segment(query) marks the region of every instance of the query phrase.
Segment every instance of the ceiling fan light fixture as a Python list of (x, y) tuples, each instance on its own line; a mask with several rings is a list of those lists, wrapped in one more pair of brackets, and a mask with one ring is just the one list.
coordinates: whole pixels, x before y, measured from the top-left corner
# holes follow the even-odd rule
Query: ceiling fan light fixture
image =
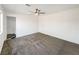
[(38, 14), (39, 13), (35, 13), (36, 17)]

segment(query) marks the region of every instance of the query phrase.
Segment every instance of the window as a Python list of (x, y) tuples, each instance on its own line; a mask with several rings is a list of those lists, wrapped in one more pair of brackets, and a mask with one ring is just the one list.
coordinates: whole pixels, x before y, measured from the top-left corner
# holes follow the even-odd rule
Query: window
[(3, 14), (1, 10), (0, 11), (0, 35), (3, 31)]

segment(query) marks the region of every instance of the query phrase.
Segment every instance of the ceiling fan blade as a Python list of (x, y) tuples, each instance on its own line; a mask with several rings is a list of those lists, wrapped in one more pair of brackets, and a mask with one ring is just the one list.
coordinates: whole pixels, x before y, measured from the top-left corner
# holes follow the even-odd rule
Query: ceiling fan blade
[(45, 14), (45, 12), (39, 12), (39, 14)]
[(33, 14), (27, 13), (27, 15), (35, 15)]
[(30, 11), (28, 11), (27, 14), (34, 14), (34, 12)]
[(35, 14), (34, 13), (36, 12), (30, 11), (27, 12)]
[(32, 5), (28, 4), (24, 4), (29, 7)]

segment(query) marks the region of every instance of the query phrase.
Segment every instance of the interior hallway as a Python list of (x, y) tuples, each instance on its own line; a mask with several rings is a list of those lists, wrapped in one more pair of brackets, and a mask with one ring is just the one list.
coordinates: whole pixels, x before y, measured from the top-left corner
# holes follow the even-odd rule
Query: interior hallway
[(49, 36), (41, 33), (36, 33), (22, 37), (9, 40), (5, 41), (4, 45), (3, 46), (1, 54), (4, 55), (75, 55), (79, 54), (79, 45), (77, 44), (72, 43), (67, 41), (61, 40), (63, 39), (57, 39), (59, 38)]

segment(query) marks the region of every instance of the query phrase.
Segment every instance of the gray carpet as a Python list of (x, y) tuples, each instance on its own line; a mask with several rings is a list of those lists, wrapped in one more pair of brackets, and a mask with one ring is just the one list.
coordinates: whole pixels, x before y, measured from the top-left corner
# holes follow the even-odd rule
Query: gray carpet
[(79, 45), (77, 44), (72, 43), (67, 41), (65, 41), (61, 39), (59, 39), (55, 37), (51, 37), (51, 36), (40, 33), (36, 33), (22, 37), (9, 40), (6, 40), (4, 43), (1, 54), (4, 55), (78, 55), (79, 53)]

